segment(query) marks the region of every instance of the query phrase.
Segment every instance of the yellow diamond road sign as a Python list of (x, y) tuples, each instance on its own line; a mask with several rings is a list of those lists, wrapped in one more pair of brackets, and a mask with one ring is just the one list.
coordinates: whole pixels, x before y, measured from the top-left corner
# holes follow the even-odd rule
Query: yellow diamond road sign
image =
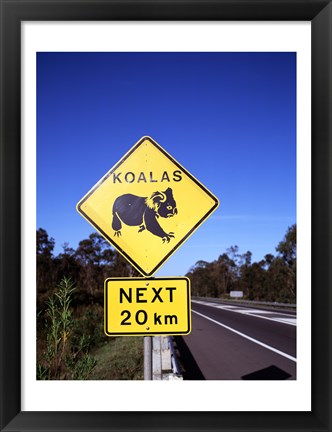
[(98, 231), (144, 276), (152, 276), (161, 266), (188, 238), (218, 206), (219, 202), (215, 196), (160, 146), (151, 137), (143, 137), (121, 159), (77, 204), (77, 210)]
[(149, 335), (166, 334), (170, 335), (181, 334), (187, 334), (191, 331), (190, 296), (190, 284), (188, 278), (182, 277), (180, 278), (157, 278), (153, 279), (133, 278), (108, 278), (105, 282), (105, 321), (105, 332), (107, 336), (124, 335)]

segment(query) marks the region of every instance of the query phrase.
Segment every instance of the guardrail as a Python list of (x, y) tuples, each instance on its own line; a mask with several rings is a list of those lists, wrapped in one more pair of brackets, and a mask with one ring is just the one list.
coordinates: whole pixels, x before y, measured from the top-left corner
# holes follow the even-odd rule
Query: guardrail
[(152, 339), (152, 380), (182, 380), (183, 378), (181, 374), (176, 354), (173, 343), (172, 337), (168, 336), (154, 336)]
[(285, 308), (289, 308), (293, 309), (296, 308), (296, 304), (287, 303), (271, 302), (260, 301), (256, 301), (237, 299), (224, 299), (218, 298), (204, 297), (192, 296), (192, 300), (197, 300), (215, 302), (221, 303), (238, 304), (256, 305), (265, 306)]
[(183, 379), (181, 371), (181, 367), (180, 367), (176, 351), (175, 350), (173, 338), (170, 335), (168, 338), (168, 341), (171, 353), (171, 357), (172, 369), (173, 372), (178, 378)]

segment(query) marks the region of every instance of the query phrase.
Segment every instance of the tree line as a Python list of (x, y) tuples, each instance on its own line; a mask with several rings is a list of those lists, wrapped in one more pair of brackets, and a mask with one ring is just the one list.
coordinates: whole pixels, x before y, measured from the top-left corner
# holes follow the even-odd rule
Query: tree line
[[(257, 262), (252, 262), (252, 253), (248, 251), (241, 254), (237, 246), (231, 246), (215, 260), (211, 262), (200, 260), (191, 268), (187, 274), (191, 281), (191, 288), (193, 296), (225, 297), (229, 296), (230, 291), (237, 290), (243, 291), (244, 297), (250, 300), (257, 300), (287, 302), (296, 302), (296, 224), (288, 228), (284, 237), (275, 248), (276, 255), (269, 253), (261, 260)], [(108, 276), (123, 277), (139, 276), (138, 272), (116, 250), (112, 249), (107, 241), (97, 233), (91, 234), (88, 239), (80, 241), (76, 250), (70, 247), (67, 243), (62, 246), (63, 251), (54, 257), (55, 240), (50, 237), (45, 229), (41, 228), (37, 230), (37, 281), (38, 299), (43, 302), (53, 288), (59, 284), (63, 277), (69, 278), (74, 281), (77, 287), (76, 302), (83, 304), (103, 303), (103, 291), (104, 281)]]
[(241, 254), (237, 245), (229, 248), (215, 260), (211, 262), (200, 260), (192, 267), (187, 275), (191, 281), (191, 287), (192, 295), (197, 296), (204, 296), (218, 298), (226, 298), (230, 296), (230, 290), (243, 291), (244, 298), (250, 300), (291, 303), (296, 303), (296, 225), (292, 225), (287, 231), (284, 237), (276, 247), (276, 255), (269, 253), (261, 260), (257, 262), (252, 262), (252, 255), (251, 251)]
[(139, 276), (138, 272), (116, 251), (111, 248), (109, 244), (102, 236), (97, 233), (91, 234), (88, 239), (81, 240), (76, 250), (72, 248), (66, 243), (62, 246), (63, 251), (56, 256), (54, 254), (55, 240), (49, 236), (45, 229), (39, 228), (37, 231), (37, 289), (39, 296), (43, 298), (54, 287), (58, 285), (64, 276), (73, 280), (78, 287), (76, 297), (80, 295), (80, 302), (85, 303), (103, 302), (103, 292), (104, 280), (111, 276), (122, 277)]

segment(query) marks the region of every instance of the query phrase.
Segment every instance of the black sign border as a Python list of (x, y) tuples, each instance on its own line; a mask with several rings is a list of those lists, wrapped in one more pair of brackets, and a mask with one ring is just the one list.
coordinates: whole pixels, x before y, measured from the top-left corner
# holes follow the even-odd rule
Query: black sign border
[[(85, 196), (81, 199), (77, 205), (77, 210), (109, 243), (124, 256), (127, 261), (132, 265), (145, 277), (151, 277), (175, 252), (191, 235), (211, 214), (219, 205), (219, 200), (202, 184), (169, 154), (155, 141), (149, 136), (143, 136), (111, 169), (105, 176), (101, 178)], [(120, 166), (147, 140), (161, 152), (165, 156), (182, 171), (214, 201), (214, 204), (211, 208), (189, 231), (169, 252), (150, 272), (146, 272), (142, 267), (137, 264), (135, 260), (128, 255), (126, 251), (122, 249), (119, 245), (86, 214), (82, 208), (83, 204)]]

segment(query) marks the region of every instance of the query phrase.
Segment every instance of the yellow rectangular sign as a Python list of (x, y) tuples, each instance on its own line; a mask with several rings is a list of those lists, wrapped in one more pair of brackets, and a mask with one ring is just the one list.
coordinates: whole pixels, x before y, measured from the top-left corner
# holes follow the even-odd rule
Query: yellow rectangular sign
[(109, 336), (118, 336), (129, 335), (141, 336), (166, 334), (171, 335), (188, 334), (191, 330), (190, 287), (190, 281), (187, 277), (171, 278), (164, 277), (151, 279), (143, 278), (109, 278), (105, 280), (105, 334)]

